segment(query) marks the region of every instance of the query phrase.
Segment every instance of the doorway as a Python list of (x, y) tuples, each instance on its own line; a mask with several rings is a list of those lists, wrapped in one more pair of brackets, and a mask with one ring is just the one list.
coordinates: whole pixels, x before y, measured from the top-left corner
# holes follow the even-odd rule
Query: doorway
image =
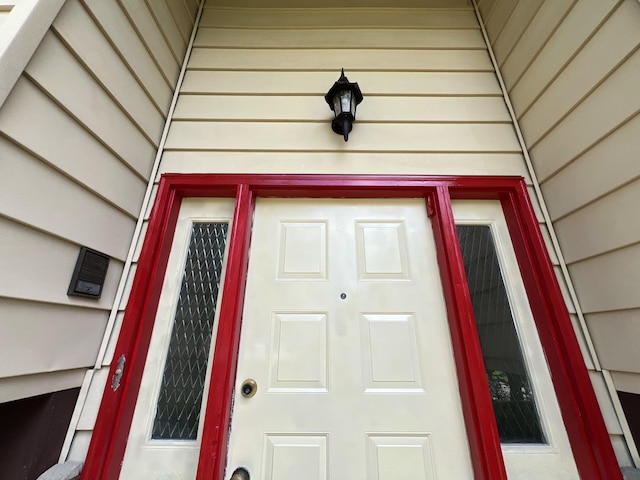
[[(334, 212), (330, 218), (345, 217), (354, 225), (351, 257), (353, 270), (372, 291), (413, 283), (405, 279), (407, 272), (426, 271), (436, 272), (449, 339), (435, 341), (439, 347), (449, 342), (451, 364), (446, 377), (458, 392), (446, 394), (456, 421), (463, 424), (463, 446), (469, 471), (458, 478), (506, 479), (505, 462), (495, 420), (453, 217), (451, 198), (496, 199), (502, 206), (526, 291), (549, 367), (578, 470), (584, 478), (612, 478), (617, 466), (555, 278), (549, 276), (548, 259), (522, 179), (505, 177), (463, 177), (459, 178), (334, 176), (228, 175), (214, 176), (168, 175), (163, 177), (140, 261), (149, 263), (136, 277), (116, 351), (143, 358), (149, 350), (160, 294), (158, 275), (166, 270), (182, 197), (235, 197), (233, 217), (229, 231), (224, 287), (219, 306), (219, 323), (212, 355), (212, 372), (206, 388), (201, 433), (197, 438), (197, 478), (224, 478), (234, 392), (237, 412), (244, 406), (260, 412), (260, 397), (271, 391), (274, 397), (299, 399), (306, 394), (324, 399), (337, 380), (331, 380), (333, 338), (329, 326), (333, 317), (328, 306), (303, 307), (299, 305), (275, 307), (260, 324), (269, 326), (261, 337), (270, 350), (282, 353), (282, 364), (268, 357), (244, 370), (246, 362), (240, 335), (243, 308), (262, 310), (251, 306), (251, 296), (279, 297), (252, 287), (249, 243), (254, 249), (255, 239), (251, 240), (255, 207), (255, 228), (259, 227), (261, 203), (277, 202), (271, 198), (312, 198), (315, 205), (348, 210), (361, 201), (363, 211), (376, 202), (414, 203), (412, 211), (420, 208), (424, 234), (411, 234), (403, 217), (412, 218), (408, 210), (400, 216), (387, 212), (364, 217), (358, 228), (358, 216)], [(341, 360), (337, 364), (359, 363), (360, 382), (344, 382), (364, 385), (365, 399), (375, 399), (369, 413), (385, 411), (385, 402), (401, 390), (408, 403), (431, 392), (430, 365), (422, 362), (428, 349), (419, 337), (424, 324), (419, 308), (392, 306), (387, 310), (349, 307), (355, 285), (346, 285), (330, 297), (338, 309), (353, 310), (354, 336), (346, 343), (361, 342), (351, 361)], [(113, 392), (107, 388), (87, 460), (85, 472), (97, 472), (92, 478), (119, 478), (119, 459), (124, 453), (145, 363), (135, 358), (130, 370), (124, 374), (125, 388)], [(321, 249), (286, 249), (287, 238), (304, 246), (322, 246), (322, 228), (329, 239), (326, 221), (305, 213), (287, 219), (285, 214), (275, 231), (285, 242), (272, 245), (273, 254), (257, 256), (283, 259), (280, 270), (271, 270), (278, 282), (301, 292), (280, 297), (313, 298), (304, 288), (321, 283), (315, 276), (328, 275), (331, 257), (327, 253), (326, 272), (322, 273)], [(426, 478), (435, 478), (430, 471), (447, 457), (435, 455), (441, 436), (431, 435), (432, 413), (427, 412), (423, 423), (411, 428), (362, 427), (367, 441), (358, 442), (365, 468), (387, 472), (403, 458), (423, 467)], [(252, 469), (282, 463), (282, 458), (299, 458), (286, 452), (314, 452), (311, 457), (331, 456), (332, 441), (326, 430), (312, 425), (301, 435), (290, 429), (266, 425), (259, 437), (263, 454)], [(425, 239), (433, 243), (431, 258), (413, 264), (410, 244), (416, 237), (425, 253)], [(244, 376), (257, 382), (257, 395), (246, 399), (237, 395)], [(378, 337), (390, 342), (402, 355), (391, 358)], [(301, 348), (294, 339), (310, 331), (310, 348)], [(109, 451), (103, 453), (96, 444), (98, 438), (110, 435)], [(378, 244), (396, 245), (377, 252), (357, 247)], [(234, 458), (232, 429), (230, 462), (247, 462), (240, 453)], [(324, 198), (349, 198), (338, 207)], [(415, 287), (432, 293), (434, 281)], [(576, 419), (587, 414), (594, 421), (580, 425)], [(293, 208), (305, 201), (278, 200)], [(231, 423), (231, 428), (243, 424), (240, 416)], [(400, 359), (399, 366), (389, 369), (390, 362)], [(262, 376), (251, 372), (262, 364)], [(369, 298), (386, 298), (378, 291)], [(300, 423), (313, 416), (302, 413)], [(369, 274), (360, 268), (370, 262)], [(337, 240), (346, 249), (348, 240)], [(120, 421), (109, 425), (109, 416)], [(304, 361), (285, 360), (296, 356)], [(236, 380), (236, 363), (240, 369)]]

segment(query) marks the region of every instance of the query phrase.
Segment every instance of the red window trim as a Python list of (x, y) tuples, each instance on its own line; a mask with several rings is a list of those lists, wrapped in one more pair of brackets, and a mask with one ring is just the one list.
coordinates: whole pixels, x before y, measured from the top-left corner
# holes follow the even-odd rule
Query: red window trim
[[(451, 199), (493, 199), (501, 201), (554, 385), (581, 478), (591, 480), (623, 480), (621, 475), (575, 334), (522, 177), (475, 176), (457, 177), (414, 176), (231, 174), (223, 175), (195, 174), (165, 174), (161, 178), (116, 348), (114, 358), (124, 355), (127, 361), (120, 388), (114, 391), (107, 382), (82, 475), (83, 480), (110, 480), (118, 477), (134, 410), (181, 201), (185, 197), (235, 197), (236, 201), (218, 336), (214, 356), (214, 365), (227, 365), (212, 374), (199, 461), (197, 480), (223, 479), (231, 402), (239, 337), (239, 322), (242, 310), (253, 206), (255, 197), (374, 198), (425, 197), (433, 223), (439, 264), (447, 307), (465, 419), (476, 480), (507, 480), (485, 372), (451, 208)], [(115, 363), (110, 366), (110, 377), (116, 368)]]

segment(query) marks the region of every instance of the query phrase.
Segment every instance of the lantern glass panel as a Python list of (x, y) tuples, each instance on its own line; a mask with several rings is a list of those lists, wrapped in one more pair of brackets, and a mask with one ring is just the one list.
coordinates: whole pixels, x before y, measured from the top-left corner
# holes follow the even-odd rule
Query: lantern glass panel
[(351, 108), (352, 102), (352, 92), (349, 90), (344, 90), (340, 92), (341, 104), (341, 110), (343, 113), (347, 112), (351, 112), (352, 106)]
[(334, 95), (333, 100), (333, 110), (336, 117), (341, 113), (341, 98), (340, 93), (338, 93)]

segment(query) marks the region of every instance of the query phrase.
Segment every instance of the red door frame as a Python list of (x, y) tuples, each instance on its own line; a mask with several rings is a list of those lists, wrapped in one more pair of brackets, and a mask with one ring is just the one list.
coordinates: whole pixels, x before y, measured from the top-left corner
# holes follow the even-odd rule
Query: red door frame
[[(621, 475), (572, 325), (523, 179), (518, 177), (476, 176), (454, 177), (415, 176), (233, 174), (222, 175), (196, 174), (165, 174), (161, 178), (113, 359), (125, 355), (126, 364), (119, 388), (114, 391), (107, 381), (82, 476), (82, 480), (114, 480), (118, 477), (139, 389), (181, 201), (184, 197), (236, 197), (234, 218), (229, 240), (229, 254), (213, 363), (227, 368), (214, 368), (209, 388), (197, 480), (223, 480), (233, 390), (254, 202), (256, 197), (371, 198), (425, 198), (432, 222), (449, 321), (465, 421), (476, 480), (507, 480), (504, 464), (452, 212), (450, 199), (493, 199), (501, 201), (539, 334), (546, 356), (573, 452), (582, 480), (623, 480)], [(116, 366), (113, 361), (109, 375), (114, 375)]]

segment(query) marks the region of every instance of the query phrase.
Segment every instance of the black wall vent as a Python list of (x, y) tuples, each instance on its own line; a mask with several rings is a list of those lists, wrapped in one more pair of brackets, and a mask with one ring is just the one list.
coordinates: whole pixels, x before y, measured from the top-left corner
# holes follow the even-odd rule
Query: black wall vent
[(100, 298), (105, 279), (110, 258), (106, 255), (83, 246), (80, 250), (71, 281), (68, 290), (67, 295), (80, 296), (94, 298)]

